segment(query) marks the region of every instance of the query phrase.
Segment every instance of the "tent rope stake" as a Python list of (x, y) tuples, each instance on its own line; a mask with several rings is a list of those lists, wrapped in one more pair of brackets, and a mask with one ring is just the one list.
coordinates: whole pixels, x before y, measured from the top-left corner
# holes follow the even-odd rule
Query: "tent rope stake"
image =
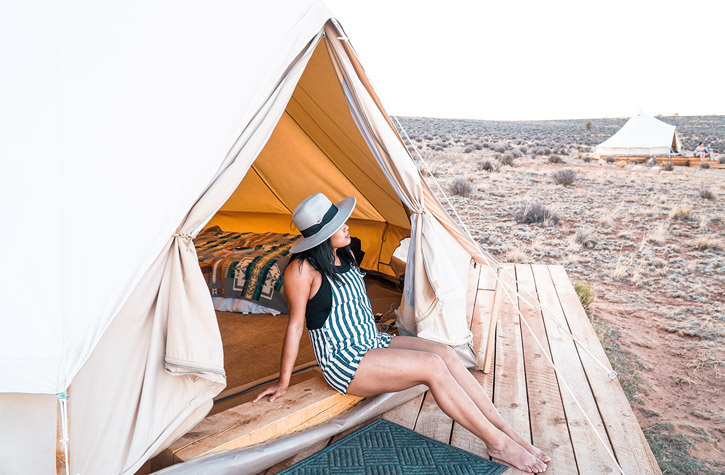
[(56, 396), (59, 404), (59, 408), (61, 423), (62, 437), (60, 441), (63, 446), (64, 454), (64, 462), (66, 475), (70, 474), (69, 466), (68, 447), (69, 438), (68, 431), (67, 408), (67, 404), (68, 396), (67, 392), (56, 393)]
[[(474, 239), (467, 226), (460, 216), (440, 184), (435, 177), (427, 162), (423, 158), (414, 142), (410, 138), (408, 134), (396, 116), (392, 116), (409, 143), (413, 145), (416, 154), (421, 161), (455, 215), (459, 223), (468, 236), (482, 254), (488, 258), (485, 262), (488, 267), (493, 273), (497, 281), (510, 301), (549, 363), (583, 415), (589, 425), (621, 474), (625, 475), (615, 456), (609, 448), (584, 410), (558, 368), (550, 357), (524, 317), (509, 292), (508, 285), (498, 274), (497, 269), (505, 272), (517, 282), (515, 275), (511, 275), (491, 254), (482, 249), (478, 241)], [(567, 329), (562, 326), (549, 308), (543, 304), (534, 305), (520, 295), (516, 289), (512, 289), (515, 294), (525, 302), (531, 306), (542, 310), (542, 318), (548, 310), (549, 317), (599, 364), (607, 373), (610, 380), (616, 379), (616, 372), (608, 368), (600, 361)], [(491, 261), (497, 266), (495, 270), (491, 265)]]

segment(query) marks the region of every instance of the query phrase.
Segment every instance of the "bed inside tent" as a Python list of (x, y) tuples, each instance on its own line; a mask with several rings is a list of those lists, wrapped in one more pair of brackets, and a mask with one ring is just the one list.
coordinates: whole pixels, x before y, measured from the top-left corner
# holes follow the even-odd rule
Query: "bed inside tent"
[[(311, 194), (321, 192), (335, 202), (354, 195), (358, 202), (348, 223), (351, 236), (359, 239), (362, 258), (360, 266), (366, 274), (365, 281), (373, 312), (381, 317), (379, 327), (383, 329), (393, 318), (401, 299), (400, 274), (404, 272), (404, 262), (392, 255), (403, 239), (410, 236), (410, 212), (397, 195), (355, 124), (325, 44), (322, 40), (316, 48), (285, 110), (265, 146), (232, 194), (194, 239), (202, 269), (213, 297), (225, 276), (234, 281), (235, 269), (250, 251), (255, 252), (255, 270), (236, 272), (237, 282), (243, 274), (248, 278), (237, 287), (239, 291), (264, 269), (276, 268), (263, 291), (268, 295), (281, 292), (281, 274), (289, 257), (289, 248), (300, 233), (291, 225), (291, 215), (298, 203)], [(280, 314), (216, 312), (223, 343), (227, 386), (215, 399), (214, 407), (205, 420), (151, 461), (152, 470), (224, 449), (247, 446), (309, 427), (329, 419), (355, 405), (361, 398), (338, 394), (326, 384), (317, 368), (309, 337), (304, 333), (288, 394), (271, 408), (249, 403), (265, 386), (276, 382), (288, 317), (282, 308)], [(223, 255), (209, 258), (204, 246), (220, 248)], [(213, 435), (220, 431), (227, 433), (223, 443)], [(233, 306), (232, 299), (226, 299), (227, 307), (219, 307), (215, 298), (215, 307), (228, 309)], [(228, 426), (243, 427), (232, 437)], [(256, 282), (261, 290), (265, 282)]]

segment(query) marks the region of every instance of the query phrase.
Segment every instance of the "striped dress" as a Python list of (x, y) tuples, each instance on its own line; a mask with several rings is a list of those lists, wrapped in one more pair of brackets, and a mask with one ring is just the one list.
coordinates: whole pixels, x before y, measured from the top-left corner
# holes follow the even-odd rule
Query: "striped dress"
[(330, 284), (332, 296), (332, 304), (330, 312), (321, 328), (308, 330), (316, 358), (325, 379), (334, 389), (343, 394), (347, 394), (348, 387), (362, 358), (370, 348), (387, 348), (393, 336), (377, 330), (369, 300), (367, 296), (363, 279), (364, 274), (355, 266), (351, 266), (348, 270), (338, 275), (345, 284), (339, 283), (328, 277), (324, 276)]

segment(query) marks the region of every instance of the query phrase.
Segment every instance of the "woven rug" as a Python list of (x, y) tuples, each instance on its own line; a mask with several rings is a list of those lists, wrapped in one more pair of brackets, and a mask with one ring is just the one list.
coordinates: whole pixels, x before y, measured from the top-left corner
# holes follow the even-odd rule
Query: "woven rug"
[(317, 453), (278, 473), (281, 474), (308, 475), (318, 474), (371, 475), (431, 475), (435, 474), (448, 475), (497, 475), (506, 471), (507, 467), (454, 447), (421, 435), (409, 429), (383, 419), (378, 420), (350, 434)]

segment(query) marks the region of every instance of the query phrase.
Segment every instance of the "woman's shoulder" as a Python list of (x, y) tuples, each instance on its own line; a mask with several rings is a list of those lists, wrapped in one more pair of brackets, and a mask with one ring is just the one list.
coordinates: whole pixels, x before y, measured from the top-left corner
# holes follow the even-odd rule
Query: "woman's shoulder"
[(284, 272), (284, 282), (296, 283), (299, 282), (311, 282), (319, 273), (307, 259), (295, 259), (289, 263)]

